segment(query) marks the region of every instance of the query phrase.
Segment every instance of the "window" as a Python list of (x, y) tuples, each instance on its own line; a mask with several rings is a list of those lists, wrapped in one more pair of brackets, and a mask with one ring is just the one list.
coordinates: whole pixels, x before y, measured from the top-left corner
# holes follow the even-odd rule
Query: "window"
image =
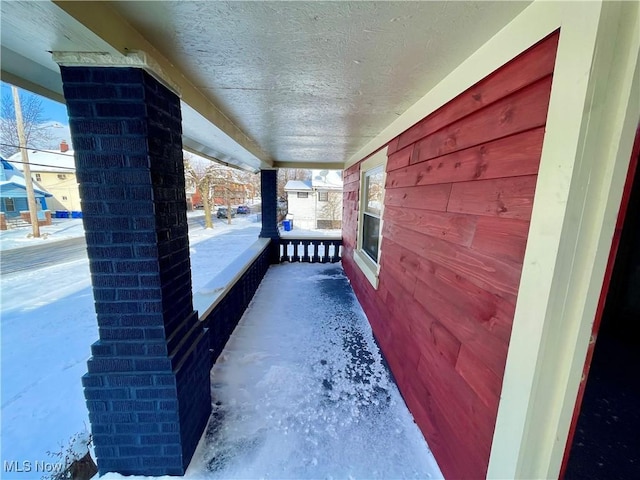
[(7, 212), (11, 212), (15, 211), (15, 206), (14, 199), (12, 198), (5, 198), (5, 207)]
[(36, 181), (41, 181), (41, 174), (37, 173), (36, 172), (35, 177)]
[(68, 200), (67, 196), (62, 196), (62, 200)]
[(59, 174), (58, 173), (57, 178), (61, 180), (65, 180), (67, 178), (66, 174)]
[(329, 201), (328, 200), (328, 192), (318, 192), (318, 201), (325, 202)]
[(297, 192), (297, 198), (308, 198), (308, 192)]
[(381, 215), (384, 190), (384, 175), (383, 166), (380, 165), (364, 173), (363, 205), (362, 240), (362, 249), (377, 265), (379, 254), (379, 242)]
[(387, 156), (385, 148), (362, 163), (361, 168), (361, 177), (359, 197), (359, 212), (357, 238), (357, 246), (354, 252), (354, 259), (372, 285), (377, 288), (378, 283), (380, 248), (384, 202), (385, 171)]

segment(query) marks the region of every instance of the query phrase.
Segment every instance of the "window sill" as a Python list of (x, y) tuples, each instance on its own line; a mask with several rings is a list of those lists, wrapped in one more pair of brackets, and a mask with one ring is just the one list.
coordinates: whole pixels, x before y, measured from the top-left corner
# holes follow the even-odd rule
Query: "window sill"
[(353, 257), (355, 262), (373, 287), (373, 288), (377, 290), (378, 284), (379, 266), (374, 263), (367, 255), (358, 250), (353, 250)]

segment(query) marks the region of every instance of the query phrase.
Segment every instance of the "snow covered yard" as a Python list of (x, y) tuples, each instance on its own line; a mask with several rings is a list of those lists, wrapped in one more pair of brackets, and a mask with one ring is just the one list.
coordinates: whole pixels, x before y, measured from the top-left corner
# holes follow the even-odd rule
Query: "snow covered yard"
[[(57, 264), (0, 276), (0, 356), (1, 360), (0, 393), (1, 404), (0, 425), (0, 479), (33, 479), (42, 476), (34, 472), (6, 472), (4, 462), (46, 462), (59, 461), (46, 452), (60, 452), (73, 435), (90, 426), (80, 379), (86, 371), (91, 344), (97, 340), (98, 332), (90, 279), (88, 259), (84, 258), (67, 262), (63, 257)], [(192, 276), (194, 289), (200, 288), (254, 243), (261, 229), (255, 214), (236, 218), (230, 226), (220, 220), (213, 229), (205, 230), (197, 220), (190, 229)], [(81, 219), (61, 219), (50, 226), (42, 228), (42, 233), (48, 233), (47, 238), (26, 238), (31, 229), (19, 229), (0, 232), (0, 246), (5, 250), (64, 241), (84, 235)]]
[[(211, 373), (213, 413), (203, 439), (185, 477), (218, 479), (243, 478), (395, 478), (442, 478), (439, 468), (404, 403), (384, 364), (367, 321), (339, 264), (282, 264), (270, 268), (245, 314)], [(119, 475), (106, 475), (105, 479), (117, 479)]]

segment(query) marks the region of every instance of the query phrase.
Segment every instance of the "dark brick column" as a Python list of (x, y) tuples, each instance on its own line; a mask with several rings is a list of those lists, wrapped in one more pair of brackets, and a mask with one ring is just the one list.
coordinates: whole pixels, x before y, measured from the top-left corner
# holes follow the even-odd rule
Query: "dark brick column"
[(262, 213), (262, 228), (259, 237), (264, 238), (272, 238), (271, 247), (270, 263), (274, 264), (279, 262), (279, 246), (278, 242), (279, 238), (277, 211), (277, 170), (261, 170), (261, 191)]
[(73, 141), (100, 338), (93, 346), (87, 373), (83, 379), (100, 474), (112, 471), (127, 475), (180, 475), (184, 473), (207, 422), (211, 409), (207, 334), (193, 309), (181, 135), (181, 115), (178, 97), (142, 69), (132, 68), (61, 67)]

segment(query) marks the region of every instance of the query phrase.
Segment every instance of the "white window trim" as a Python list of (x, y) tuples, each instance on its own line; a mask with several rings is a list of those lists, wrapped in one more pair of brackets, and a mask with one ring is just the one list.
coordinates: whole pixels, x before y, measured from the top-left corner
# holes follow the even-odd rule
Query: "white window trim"
[[(363, 205), (363, 194), (365, 183), (365, 174), (372, 169), (382, 166), (383, 174), (383, 186), (386, 182), (387, 147), (385, 147), (366, 160), (362, 162), (360, 169), (360, 183), (358, 203), (358, 217), (356, 250), (354, 248), (353, 255), (354, 261), (374, 288), (378, 289), (378, 280), (380, 269), (380, 265), (372, 260), (369, 255), (362, 250), (362, 234), (364, 210)], [(379, 258), (382, 247), (383, 213), (384, 215), (384, 197), (386, 190), (384, 188), (382, 205), (380, 215), (380, 238), (378, 246)]]

